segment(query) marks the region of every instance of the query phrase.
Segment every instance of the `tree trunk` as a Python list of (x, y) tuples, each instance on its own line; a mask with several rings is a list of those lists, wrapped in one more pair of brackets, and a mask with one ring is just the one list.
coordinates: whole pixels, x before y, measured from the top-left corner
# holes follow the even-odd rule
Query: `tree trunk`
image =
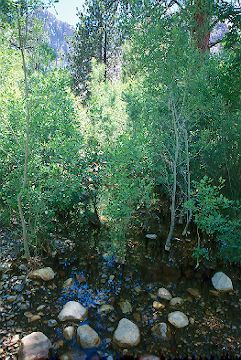
[(175, 105), (173, 101), (171, 101), (171, 105), (173, 122), (173, 126), (175, 138), (175, 151), (174, 158), (172, 166), (173, 170), (173, 182), (172, 186), (171, 207), (171, 214), (169, 232), (166, 241), (165, 246), (165, 250), (168, 251), (170, 250), (171, 242), (171, 240), (173, 236), (173, 232), (175, 227), (176, 207), (176, 202), (177, 180), (177, 170), (179, 153), (179, 149), (180, 145), (179, 142), (178, 123), (178, 119), (175, 108)]
[(19, 213), (20, 218), (22, 227), (22, 231), (24, 246), (24, 254), (26, 258), (30, 258), (30, 252), (29, 247), (27, 227), (26, 221), (24, 213), (22, 200), (24, 193), (27, 188), (28, 184), (28, 174), (29, 152), (29, 129), (30, 119), (29, 96), (29, 87), (28, 82), (26, 62), (25, 55), (25, 43), (22, 32), (21, 26), (20, 15), (18, 11), (18, 18), (17, 16), (18, 24), (18, 28), (19, 46), (21, 54), (22, 62), (24, 77), (24, 94), (25, 98), (24, 100), (25, 112), (25, 116), (26, 126), (24, 138), (24, 166), (22, 182), (22, 186), (17, 198)]
[[(189, 148), (188, 133), (186, 128), (185, 126), (184, 133), (185, 142), (186, 158), (186, 162), (187, 180), (187, 200), (190, 201), (191, 195), (191, 182), (190, 165)], [(182, 233), (182, 234), (184, 237), (187, 233), (188, 228), (192, 219), (192, 211), (191, 209), (189, 210), (188, 208), (187, 213), (187, 218), (186, 225)]]

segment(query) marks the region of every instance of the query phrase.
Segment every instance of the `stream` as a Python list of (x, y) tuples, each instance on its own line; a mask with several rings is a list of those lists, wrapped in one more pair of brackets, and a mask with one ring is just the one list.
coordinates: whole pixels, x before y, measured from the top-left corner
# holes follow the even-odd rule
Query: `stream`
[[(114, 257), (97, 253), (94, 249), (90, 250), (83, 242), (57, 254), (53, 259), (47, 258), (43, 266), (51, 266), (56, 273), (55, 279), (47, 283), (26, 278), (26, 273), (30, 270), (24, 265), (20, 265), (16, 259), (10, 269), (2, 275), (1, 286), (1, 325), (0, 329), (1, 341), (0, 345), (4, 351), (4, 359), (15, 359), (18, 348), (18, 342), (12, 343), (15, 335), (15, 340), (34, 331), (42, 331), (54, 343), (53, 359), (92, 359), (105, 358), (109, 360), (119, 358), (124, 355), (139, 356), (147, 353), (161, 357), (208, 356), (206, 357), (227, 355), (238, 356), (241, 352), (241, 324), (240, 320), (241, 300), (240, 268), (222, 265), (222, 269), (201, 269), (195, 270), (193, 265), (187, 263), (182, 267), (175, 257), (181, 257), (180, 253), (187, 252), (189, 244), (178, 241), (174, 244), (170, 255), (164, 254), (160, 249), (160, 243), (152, 241), (144, 242), (142, 236), (129, 242), (127, 261), (123, 264), (118, 264)], [(80, 348), (75, 339), (67, 342), (63, 337), (63, 327), (74, 322), (59, 323), (57, 317), (64, 304), (70, 300), (78, 301), (88, 309), (88, 318), (85, 322), (95, 329), (101, 339), (100, 347), (87, 351)], [(128, 350), (119, 348), (113, 344), (112, 338), (119, 320), (124, 317), (130, 319), (140, 328), (141, 342), (137, 347)], [(181, 330), (168, 325), (167, 339), (163, 339), (155, 328), (157, 324), (163, 322), (168, 323), (168, 314), (175, 310), (179, 310), (186, 314), (189, 319), (189, 325)], [(223, 271), (233, 280), (234, 292), (219, 294), (212, 286), (210, 278), (215, 271)], [(174, 297), (181, 297), (184, 304), (174, 307), (170, 306), (169, 301), (158, 298), (157, 294), (160, 287), (168, 289)], [(161, 303), (161, 309), (157, 310), (153, 308), (153, 301)], [(70, 278), (68, 287), (63, 287), (64, 282)], [(107, 311), (103, 305), (110, 305)], [(75, 323), (76, 327), (81, 324)]]

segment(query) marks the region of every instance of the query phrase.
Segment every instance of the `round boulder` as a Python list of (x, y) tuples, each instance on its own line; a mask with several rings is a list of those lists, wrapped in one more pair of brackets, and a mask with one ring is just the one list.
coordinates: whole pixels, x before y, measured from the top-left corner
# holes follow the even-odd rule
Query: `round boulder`
[(81, 321), (85, 320), (87, 316), (88, 310), (79, 303), (74, 301), (70, 301), (66, 303), (58, 316), (58, 319), (61, 321), (66, 321), (70, 320), (77, 321)]
[(94, 348), (99, 346), (101, 341), (100, 340), (99, 336), (95, 330), (93, 329), (88, 325), (82, 325), (84, 326), (79, 326), (77, 330), (77, 339), (79, 343), (83, 349)]
[(122, 318), (119, 322), (117, 328), (114, 333), (113, 340), (115, 344), (122, 348), (130, 348), (135, 346), (139, 344), (140, 342), (140, 333), (139, 329), (136, 324), (126, 318)]
[(41, 332), (34, 332), (24, 337), (21, 341), (18, 357), (19, 360), (40, 360), (49, 359), (49, 352), (52, 346), (52, 345), (49, 339)]
[(213, 285), (216, 290), (226, 292), (224, 291), (229, 291), (233, 290), (233, 286), (232, 281), (225, 273), (221, 272), (216, 272), (218, 273), (215, 273), (211, 280)]
[(176, 312), (169, 313), (168, 316), (168, 320), (171, 324), (177, 328), (181, 328), (186, 327), (189, 323), (189, 321), (187, 317), (184, 313), (179, 311), (174, 311)]

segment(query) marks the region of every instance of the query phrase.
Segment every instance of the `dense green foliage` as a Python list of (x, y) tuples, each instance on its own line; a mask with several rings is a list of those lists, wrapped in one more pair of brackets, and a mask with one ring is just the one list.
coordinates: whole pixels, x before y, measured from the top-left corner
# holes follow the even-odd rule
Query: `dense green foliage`
[[(17, 37), (17, 23), (7, 24), (1, 35), (1, 94), (0, 182), (0, 221), (5, 226), (26, 224), (29, 244), (36, 250), (51, 245), (50, 234), (61, 229), (85, 229), (89, 222), (108, 227), (109, 239), (102, 245), (120, 257), (125, 258), (128, 235), (134, 224), (138, 226), (138, 218), (143, 210), (156, 213), (159, 220), (170, 223), (166, 246), (169, 251), (174, 234), (177, 218), (183, 219), (183, 237), (195, 229), (190, 235), (197, 237), (197, 247), (192, 250), (195, 258), (206, 258), (213, 249), (223, 258), (238, 262), (241, 256), (240, 219), (241, 142), (240, 99), (240, 35), (233, 6), (220, 8), (217, 14), (211, 6), (207, 12), (209, 29), (205, 21), (199, 35), (195, 31), (198, 7), (195, 2), (185, 1), (181, 10), (168, 12), (166, 7), (155, 2), (123, 1), (112, 2), (95, 0), (86, 2), (85, 13), (81, 13), (74, 40), (70, 66), (66, 69), (55, 68), (51, 51), (45, 43), (38, 40), (39, 26), (32, 21), (30, 35), (21, 30), (26, 23), (27, 13), (22, 14), (18, 22), (24, 41)], [(210, 54), (206, 37), (211, 29), (211, 20), (233, 16), (233, 28), (224, 39), (222, 50), (216, 54)], [(20, 45), (13, 48), (11, 41), (15, 37)], [(74, 80), (75, 92), (81, 96), (73, 95), (71, 88)], [(114, 56), (117, 67), (110, 65)], [(24, 59), (28, 65), (24, 71)]]

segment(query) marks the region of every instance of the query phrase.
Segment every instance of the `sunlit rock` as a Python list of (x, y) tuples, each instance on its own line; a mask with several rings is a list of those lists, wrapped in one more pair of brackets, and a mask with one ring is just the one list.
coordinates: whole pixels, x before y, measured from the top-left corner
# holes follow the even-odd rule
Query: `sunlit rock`
[(132, 307), (131, 303), (127, 300), (123, 301), (122, 300), (119, 304), (122, 312), (124, 314), (128, 314), (132, 312)]
[(64, 338), (69, 341), (69, 340), (73, 340), (71, 339), (74, 337), (75, 329), (73, 326), (69, 326), (65, 328), (64, 327), (63, 334)]
[(88, 312), (88, 310), (79, 303), (74, 301), (70, 301), (66, 303), (58, 316), (58, 319), (61, 321), (66, 321), (70, 320), (77, 321), (82, 321), (86, 319)]
[(82, 348), (86, 349), (89, 348), (94, 348), (99, 346), (101, 341), (97, 332), (88, 325), (82, 325), (84, 326), (79, 326), (77, 330), (77, 339)]
[(172, 298), (170, 301), (170, 306), (174, 307), (181, 306), (183, 304), (184, 300), (180, 297), (174, 297), (176, 298)]
[(169, 313), (168, 316), (168, 320), (171, 324), (177, 328), (181, 328), (186, 327), (189, 323), (189, 321), (187, 317), (184, 313), (179, 311), (174, 311), (176, 312)]
[(130, 348), (136, 346), (140, 343), (140, 333), (139, 329), (136, 324), (135, 324), (131, 321), (125, 318), (122, 318), (119, 322), (117, 328), (114, 333), (113, 340), (115, 344), (122, 348)]
[(19, 360), (40, 360), (49, 359), (49, 352), (52, 346), (52, 345), (49, 339), (41, 332), (34, 332), (24, 337), (21, 341), (18, 357)]
[(233, 286), (232, 281), (225, 273), (221, 272), (216, 272), (212, 278), (212, 283), (215, 289), (219, 291), (229, 291), (233, 290)]
[(50, 267), (46, 267), (44, 268), (38, 269), (31, 272), (30, 272), (28, 276), (30, 279), (37, 280), (49, 281), (54, 279), (55, 275), (55, 274), (52, 268)]

